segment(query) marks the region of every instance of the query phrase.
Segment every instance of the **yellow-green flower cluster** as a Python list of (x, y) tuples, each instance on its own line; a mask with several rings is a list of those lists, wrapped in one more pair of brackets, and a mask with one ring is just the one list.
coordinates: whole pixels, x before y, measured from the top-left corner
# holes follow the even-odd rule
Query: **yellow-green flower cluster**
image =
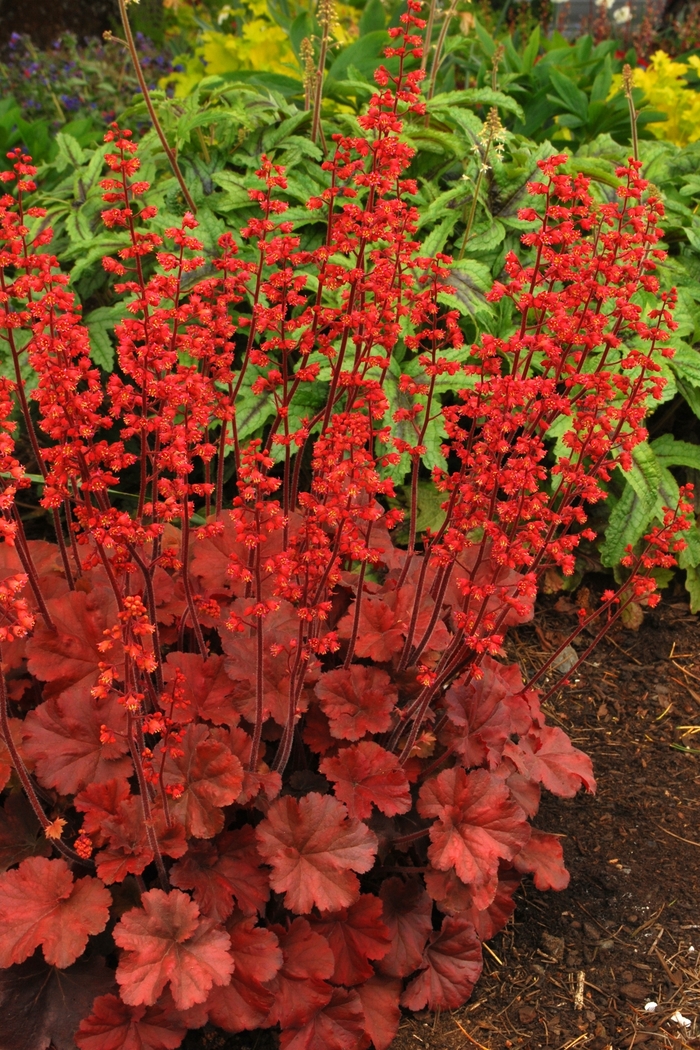
[[(692, 68), (700, 76), (700, 58), (694, 54), (685, 61), (675, 61), (663, 51), (654, 52), (647, 69), (637, 68), (632, 73), (634, 86), (642, 89), (647, 100), (653, 107), (667, 115), (664, 121), (652, 123), (648, 126), (656, 138), (663, 139), (681, 146), (700, 140), (700, 93), (689, 85), (686, 76)], [(617, 77), (613, 89), (614, 94), (622, 85), (622, 77)]]

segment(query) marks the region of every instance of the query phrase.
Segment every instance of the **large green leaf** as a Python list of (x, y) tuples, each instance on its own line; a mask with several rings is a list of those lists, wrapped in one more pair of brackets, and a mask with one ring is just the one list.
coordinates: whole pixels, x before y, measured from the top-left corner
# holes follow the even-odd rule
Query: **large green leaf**
[(449, 282), (454, 290), (454, 295), (464, 306), (468, 314), (474, 317), (483, 316), (490, 316), (492, 309), (486, 298), (486, 293), (490, 290), (492, 283), (490, 268), (484, 264), (471, 259), (466, 259), (455, 263), (450, 274)]
[(628, 545), (634, 546), (646, 532), (657, 511), (662, 480), (662, 470), (651, 447), (646, 441), (636, 446), (633, 452), (633, 464), (631, 470), (624, 473), (626, 484), (610, 515), (604, 541), (600, 551), (602, 564), (611, 567), (617, 565), (623, 556)]
[[(579, 118), (582, 123), (586, 122), (588, 115), (588, 97), (571, 79), (556, 69), (552, 69), (550, 75), (550, 81), (559, 99), (563, 101), (568, 110)], [(551, 94), (547, 97), (552, 99)]]
[(112, 306), (97, 308), (85, 316), (84, 321), (89, 331), (92, 360), (106, 371), (111, 372), (114, 366), (114, 350), (110, 336), (116, 324), (127, 315), (126, 303), (119, 302)]
[(368, 33), (342, 50), (329, 68), (327, 77), (337, 80), (344, 80), (350, 66), (354, 66), (363, 75), (371, 78), (374, 72), (382, 62), (383, 49), (389, 42), (389, 36), (386, 30), (378, 30)]
[(494, 107), (522, 118), (523, 114), (522, 106), (513, 98), (499, 91), (488, 88), (470, 88), (458, 91), (446, 92), (437, 95), (426, 103), (426, 109), (431, 113), (446, 109), (451, 109), (457, 107), (472, 107), (478, 105), (484, 107)]
[(425, 239), (421, 247), (421, 254), (428, 256), (432, 256), (444, 250), (445, 245), (457, 222), (460, 217), (459, 210), (453, 210), (451, 213), (447, 214), (441, 222), (434, 227)]
[(652, 442), (651, 446), (659, 464), (665, 467), (681, 466), (700, 471), (700, 446), (676, 439), (672, 434), (665, 434)]

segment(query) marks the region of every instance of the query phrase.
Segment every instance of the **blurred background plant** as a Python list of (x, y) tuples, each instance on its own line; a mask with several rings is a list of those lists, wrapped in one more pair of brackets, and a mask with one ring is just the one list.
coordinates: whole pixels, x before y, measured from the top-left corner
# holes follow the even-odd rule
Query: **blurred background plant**
[[(138, 84), (126, 49), (118, 43), (92, 39), (81, 45), (74, 33), (65, 32), (47, 49), (38, 49), (28, 34), (13, 33), (0, 51), (0, 148), (4, 152), (18, 144), (24, 145), (38, 161), (47, 160), (56, 149), (51, 137), (59, 130), (67, 131), (83, 146), (100, 142), (107, 126), (138, 91)], [(170, 55), (139, 31), (138, 44), (142, 64), (150, 85), (155, 88), (159, 79), (170, 72), (173, 67)]]

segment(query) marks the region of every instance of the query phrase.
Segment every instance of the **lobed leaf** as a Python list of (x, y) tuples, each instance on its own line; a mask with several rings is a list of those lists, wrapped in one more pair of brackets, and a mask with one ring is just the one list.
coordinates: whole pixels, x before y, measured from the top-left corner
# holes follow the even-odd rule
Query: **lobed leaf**
[(176, 1006), (183, 1010), (205, 1001), (212, 985), (226, 985), (234, 969), (234, 961), (229, 951), (230, 937), (214, 920), (201, 918), (198, 906), (185, 894), (176, 889), (168, 893), (154, 888), (141, 896), (142, 908), (131, 909), (122, 916), (113, 933), (115, 944), (124, 950), (116, 972), (121, 998), (129, 1005), (153, 1005), (168, 984)]
[(47, 963), (62, 968), (70, 967), (84, 952), (89, 936), (100, 933), (107, 924), (112, 896), (99, 879), (86, 876), (75, 881), (67, 863), (62, 859), (50, 859), (35, 856), (25, 859), (19, 866), (0, 875), (0, 968), (22, 963), (40, 946)]
[(278, 799), (270, 807), (267, 816), (256, 829), (259, 853), (272, 868), (270, 883), (275, 892), (285, 893), (285, 906), (303, 915), (315, 907), (322, 911), (335, 911), (352, 905), (359, 897), (359, 883), (354, 872), (364, 873), (371, 868), (377, 848), (377, 839), (367, 826), (348, 816), (347, 808), (334, 798), (313, 792), (298, 801), (289, 796)]

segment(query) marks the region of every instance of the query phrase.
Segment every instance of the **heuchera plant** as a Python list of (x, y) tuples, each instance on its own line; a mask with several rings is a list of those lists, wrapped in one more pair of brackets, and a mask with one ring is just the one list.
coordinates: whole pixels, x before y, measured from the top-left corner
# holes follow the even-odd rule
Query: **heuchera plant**
[[(35, 168), (16, 150), (1, 200), (0, 329), (17, 377), (1, 381), (1, 783), (7, 790), (0, 820), (0, 962), (6, 1027), (16, 1048), (170, 1049), (207, 1020), (231, 1032), (279, 1025), (282, 1047), (299, 1050), (385, 1049), (397, 1030), (400, 1008), (455, 1009), (467, 1000), (481, 971), (481, 945), (509, 919), (520, 878), (531, 873), (539, 890), (568, 884), (559, 838), (531, 826), (543, 787), (566, 798), (595, 786), (589, 759), (544, 718), (541, 695), (504, 656), (506, 628), (531, 620), (539, 577), (554, 566), (570, 574), (581, 537), (592, 540), (585, 507), (601, 499), (612, 468), (630, 466), (630, 450), (643, 439), (647, 400), (661, 389), (656, 353), (666, 353), (672, 296), (644, 318), (636, 293), (655, 293), (662, 204), (631, 161), (612, 203), (595, 204), (585, 177), (561, 174), (562, 155), (545, 160), (529, 191), (543, 206), (523, 209), (531, 266), (512, 255), (490, 298), (511, 297), (521, 322), (511, 337), (464, 346), (457, 315), (438, 302), (449, 285), (449, 259), (421, 257), (401, 115), (421, 115), (420, 73), (405, 70), (421, 53), (419, 2), (411, 0), (386, 54), (400, 59), (396, 78), (381, 68), (360, 138), (337, 136), (327, 162), (328, 190), (308, 204), (328, 216), (325, 242), (307, 251), (284, 214), (285, 173), (263, 156), (253, 197), (261, 211), (240, 233), (221, 236), (215, 276), (196, 280), (202, 260), (191, 213), (163, 239), (147, 227), (156, 209), (137, 203), (147, 189), (130, 132), (111, 129), (103, 221), (127, 237), (118, 257), (103, 260), (130, 312), (117, 329), (118, 369), (106, 379), (93, 362), (79, 307), (50, 249), (51, 234), (30, 202)], [(585, 655), (631, 601), (654, 602), (653, 569), (671, 564), (686, 510), (682, 505), (626, 559), (627, 581), (578, 624), (588, 629)], [(424, 436), (443, 411), (448, 469), (433, 472), (445, 514), (439, 530), (417, 533), (417, 500)], [(57, 542), (27, 539), (17, 498), (31, 482), (27, 470), (38, 472)], [(277, 413), (260, 438), (241, 441), (236, 397), (252, 371), (256, 396), (273, 401)], [(395, 546), (390, 470), (405, 455), (412, 468), (407, 547)], [(404, 407), (390, 415), (383, 386), (397, 348), (418, 358), (421, 372), (400, 379)], [(463, 391), (444, 411), (436, 404), (436, 382), (445, 373), (462, 378)], [(309, 418), (304, 390), (325, 383), (325, 405)], [(547, 453), (547, 432), (555, 425), (568, 454), (556, 461)], [(124, 511), (123, 476), (136, 477), (132, 511)], [(223, 508), (228, 484), (236, 485), (232, 509)], [(15, 445), (15, 405), (24, 431)]]

